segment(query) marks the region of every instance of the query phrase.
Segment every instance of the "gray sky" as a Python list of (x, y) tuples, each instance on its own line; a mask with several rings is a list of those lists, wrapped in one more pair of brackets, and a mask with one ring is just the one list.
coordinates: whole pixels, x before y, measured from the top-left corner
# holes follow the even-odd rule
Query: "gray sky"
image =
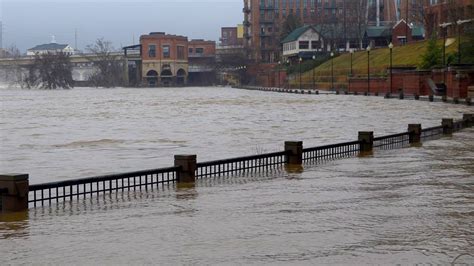
[(130, 0), (0, 0), (0, 15), (3, 22), (3, 46), (15, 45), (23, 52), (38, 44), (49, 43), (54, 34), (58, 43), (67, 43), (74, 46), (74, 33), (76, 28), (78, 32), (78, 46), (81, 50), (88, 44), (92, 43), (98, 38), (102, 37), (113, 42), (115, 48), (132, 44), (134, 34), (137, 43), (140, 35), (153, 31), (164, 31), (168, 33), (183, 35), (193, 38), (200, 38), (218, 41), (220, 34), (220, 28), (226, 26), (234, 26), (242, 22), (243, 18), (242, 10), (243, 6), (243, 0), (140, 0), (136, 1)]

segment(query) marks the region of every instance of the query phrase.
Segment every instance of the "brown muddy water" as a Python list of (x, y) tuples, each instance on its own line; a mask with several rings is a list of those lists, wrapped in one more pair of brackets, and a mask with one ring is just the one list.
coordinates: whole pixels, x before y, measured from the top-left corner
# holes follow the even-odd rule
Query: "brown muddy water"
[[(474, 263), (474, 129), (467, 129), (452, 136), (424, 143), (422, 147), (376, 152), (373, 157), (343, 159), (319, 165), (306, 165), (302, 173), (289, 173), (283, 170), (264, 174), (199, 180), (195, 187), (166, 186), (154, 191), (140, 191), (70, 202), (30, 210), (28, 214), (0, 215), (0, 264), (288, 264), (404, 264), (423, 263), (450, 264), (459, 256), (456, 262)], [(1, 124), (0, 172), (30, 173), (30, 183), (37, 183), (170, 166), (174, 154), (196, 153), (200, 161), (282, 150), (285, 140), (303, 140), (306, 147), (355, 140), (359, 130), (373, 130), (379, 135), (405, 131), (409, 123), (421, 123), (426, 127), (439, 125), (442, 117), (461, 118), (462, 114), (474, 111), (472, 107), (426, 102), (391, 100), (375, 97), (335, 95), (298, 95), (239, 90), (227, 88), (107, 89), (80, 88), (67, 91), (32, 91), (2, 88), (1, 93)]]

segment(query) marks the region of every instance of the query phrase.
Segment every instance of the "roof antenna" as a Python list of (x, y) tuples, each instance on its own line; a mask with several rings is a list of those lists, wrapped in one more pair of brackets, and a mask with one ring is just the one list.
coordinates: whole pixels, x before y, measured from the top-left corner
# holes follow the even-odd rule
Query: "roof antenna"
[(55, 35), (52, 35), (51, 38), (51, 43), (57, 43), (55, 37)]

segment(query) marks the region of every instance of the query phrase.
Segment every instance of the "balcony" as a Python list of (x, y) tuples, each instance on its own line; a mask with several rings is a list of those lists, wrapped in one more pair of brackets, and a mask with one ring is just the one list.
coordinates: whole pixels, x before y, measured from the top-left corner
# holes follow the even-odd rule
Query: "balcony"
[(242, 11), (244, 12), (242, 13), (250, 13), (251, 12), (250, 8), (246, 7), (244, 7)]
[(247, 20), (244, 20), (243, 25), (243, 26), (248, 27), (250, 27), (251, 23)]

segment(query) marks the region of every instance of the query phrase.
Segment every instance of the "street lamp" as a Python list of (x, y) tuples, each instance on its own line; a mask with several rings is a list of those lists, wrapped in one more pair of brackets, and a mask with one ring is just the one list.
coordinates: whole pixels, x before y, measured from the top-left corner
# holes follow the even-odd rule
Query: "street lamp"
[[(286, 80), (288, 87), (288, 89), (291, 89), (291, 85), (289, 81), (288, 74), (288, 68), (286, 70), (286, 78), (287, 76)], [(290, 64), (290, 61), (287, 57), (286, 63), (288, 67)]]
[(334, 90), (334, 71), (333, 62), (334, 54), (332, 51), (330, 55), (331, 57), (331, 90)]
[(353, 59), (354, 49), (350, 49), (350, 75), (352, 78), (353, 74)]
[(278, 87), (280, 90), (280, 79), (281, 65), (281, 61), (278, 61)]
[(301, 68), (301, 64), (303, 59), (300, 57), (299, 60), (299, 88), (301, 91), (302, 87), (302, 77)]
[(371, 51), (370, 43), (367, 47), (367, 57), (368, 61), (367, 62), (368, 76), (367, 83), (368, 81), (367, 88), (367, 94), (371, 93), (370, 92), (370, 49)]
[(390, 42), (389, 46), (388, 46), (390, 50), (390, 94), (392, 93), (393, 85), (393, 78), (392, 73), (393, 75), (392, 68), (393, 64), (392, 60), (393, 58), (392, 56), (393, 52), (393, 48), (394, 46), (392, 42)]
[(453, 23), (449, 22), (451, 23), (444, 23), (439, 25), (443, 30), (443, 68), (443, 84), (446, 84), (446, 69), (447, 65), (446, 58), (446, 49), (447, 27), (451, 26)]
[[(313, 74), (312, 72), (313, 76), (312, 77), (313, 89), (315, 89), (315, 63), (313, 66)], [(316, 55), (313, 55), (312, 60), (313, 58), (313, 64), (316, 58)]]

